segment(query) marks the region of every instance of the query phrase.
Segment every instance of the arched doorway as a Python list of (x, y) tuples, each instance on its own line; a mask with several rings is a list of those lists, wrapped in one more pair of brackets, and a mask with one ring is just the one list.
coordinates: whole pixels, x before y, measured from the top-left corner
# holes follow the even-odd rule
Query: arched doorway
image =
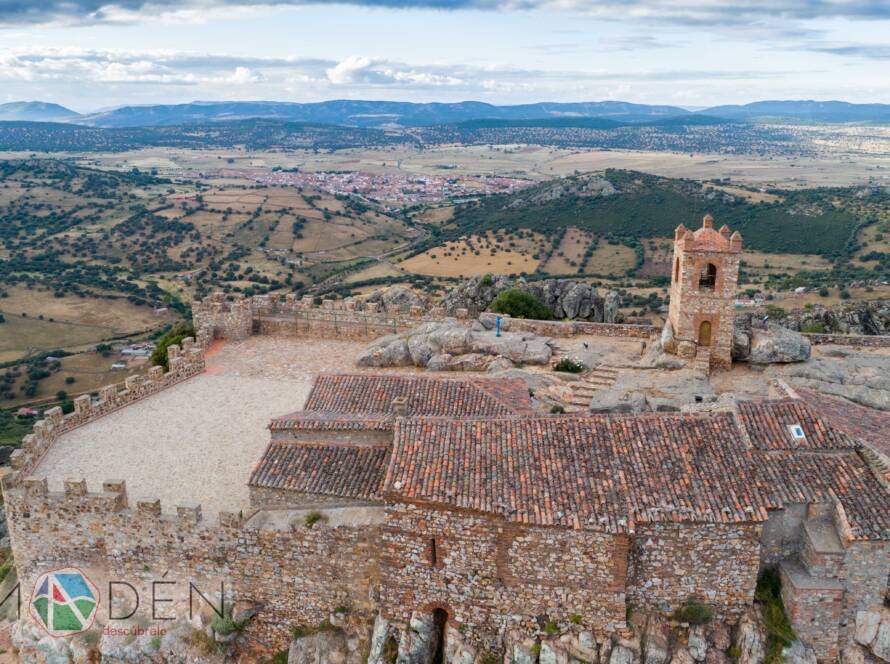
[(698, 344), (701, 346), (710, 346), (711, 344), (712, 329), (711, 322), (706, 320), (701, 322), (699, 329), (698, 340)]
[(443, 608), (436, 608), (433, 612), (433, 618), (435, 626), (436, 640), (435, 648), (433, 654), (432, 664), (444, 664), (445, 660), (445, 649), (448, 614)]

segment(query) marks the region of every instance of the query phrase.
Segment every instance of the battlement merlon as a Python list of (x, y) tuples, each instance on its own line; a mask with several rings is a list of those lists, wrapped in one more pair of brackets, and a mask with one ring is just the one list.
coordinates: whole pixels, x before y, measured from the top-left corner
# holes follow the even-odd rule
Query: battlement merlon
[(130, 506), (125, 481), (116, 479), (103, 481), (98, 491), (91, 491), (84, 479), (64, 479), (62, 491), (50, 491), (46, 477), (27, 476), (23, 479), (20, 486), (7, 490), (12, 509), (53, 509), (58, 507), (75, 508), (80, 512), (117, 514), (124, 513), (141, 518), (149, 517), (186, 525), (208, 527), (240, 528), (245, 521), (241, 512), (219, 511), (217, 525), (205, 520), (201, 504), (175, 505), (175, 512), (169, 514), (163, 513), (161, 499), (145, 498), (135, 501), (135, 506)]

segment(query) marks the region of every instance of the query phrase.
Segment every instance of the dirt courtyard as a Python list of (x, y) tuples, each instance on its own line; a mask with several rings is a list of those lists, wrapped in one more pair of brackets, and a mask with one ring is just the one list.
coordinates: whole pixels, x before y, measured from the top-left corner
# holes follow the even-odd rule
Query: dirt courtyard
[(248, 499), (247, 481), (252, 468), (261, 456), (269, 440), (268, 423), (272, 417), (303, 408), (314, 376), (321, 372), (355, 371), (353, 361), (365, 343), (268, 337), (252, 337), (242, 342), (228, 343), (208, 357), (206, 372), (174, 387), (144, 399), (59, 437), (33, 474), (48, 477), (51, 490), (61, 491), (64, 479), (86, 479), (89, 491), (99, 491), (104, 480), (125, 479), (131, 506), (139, 499), (160, 498), (163, 512), (174, 514), (178, 505), (202, 504), (203, 519), (216, 522), (218, 511), (247, 510)]

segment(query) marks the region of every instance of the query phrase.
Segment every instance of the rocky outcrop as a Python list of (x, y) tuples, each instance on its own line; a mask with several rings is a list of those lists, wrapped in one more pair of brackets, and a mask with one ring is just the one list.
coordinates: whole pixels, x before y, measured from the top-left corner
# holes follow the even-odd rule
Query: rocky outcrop
[(831, 307), (817, 305), (808, 309), (793, 310), (777, 322), (782, 326), (798, 331), (808, 331), (838, 334), (865, 335), (890, 335), (890, 300), (873, 300), (842, 304)]
[(364, 303), (378, 303), (386, 313), (391, 314), (408, 313), (412, 306), (426, 307), (426, 300), (411, 289), (404, 286), (395, 285), (388, 288), (375, 291), (364, 299)]
[(885, 662), (890, 662), (890, 609), (883, 607), (876, 607), (872, 610), (857, 612), (855, 626), (854, 641), (869, 651), (871, 655)]
[(514, 280), (504, 276), (487, 276), (469, 279), (451, 291), (441, 302), (447, 313), (454, 314), (458, 309), (466, 308), (473, 317), (487, 310), (494, 299), (502, 292), (511, 288), (516, 288), (533, 295), (548, 308), (555, 319), (572, 319), (611, 323), (621, 322), (621, 316), (618, 310), (620, 303), (620, 297), (617, 292), (610, 291), (603, 295), (587, 284), (563, 280), (548, 280), (529, 282), (522, 278)]
[(598, 391), (591, 397), (590, 412), (599, 413), (611, 412), (616, 413), (660, 411), (680, 411), (696, 403), (711, 402), (717, 399), (714, 389), (705, 377), (691, 370), (678, 370), (674, 371), (622, 371), (612, 386)]
[(845, 398), (865, 406), (882, 410), (890, 410), (890, 356), (873, 353), (836, 348), (828, 350), (806, 362), (782, 368), (782, 375), (794, 385), (811, 388), (824, 393)]
[(548, 338), (521, 332), (503, 332), (499, 338), (495, 332), (478, 323), (467, 326), (454, 319), (447, 319), (443, 321), (426, 323), (400, 335), (389, 335), (373, 341), (357, 358), (358, 366), (377, 367), (416, 366), (441, 371), (467, 371), (504, 370), (507, 362), (513, 364), (545, 365), (549, 362), (553, 352)]
[(801, 334), (772, 322), (754, 324), (750, 315), (736, 316), (732, 352), (734, 361), (747, 361), (757, 364), (790, 363), (807, 361), (811, 354), (811, 345), (809, 340)]

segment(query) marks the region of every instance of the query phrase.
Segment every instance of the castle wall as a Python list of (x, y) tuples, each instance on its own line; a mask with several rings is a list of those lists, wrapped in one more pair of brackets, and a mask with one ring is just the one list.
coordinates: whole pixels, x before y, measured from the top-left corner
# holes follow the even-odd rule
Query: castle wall
[(658, 523), (654, 524), (638, 524), (631, 546), (628, 588), (628, 601), (631, 605), (670, 613), (692, 597), (715, 607), (720, 616), (739, 615), (752, 602), (760, 564), (760, 524), (724, 524)]
[(826, 344), (841, 345), (845, 346), (867, 348), (890, 348), (890, 335), (853, 335), (831, 334), (804, 333), (804, 336), (814, 345)]
[[(151, 619), (150, 588), (153, 580), (177, 583), (168, 592), (175, 597), (187, 594), (190, 581), (203, 590), (218, 590), (220, 581), (225, 583), (227, 598), (262, 604), (262, 608), (249, 631), (271, 650), (281, 650), (290, 641), (290, 629), (297, 624), (317, 625), (337, 607), (347, 607), (353, 614), (371, 620), (374, 612), (369, 593), (377, 583), (378, 525), (330, 526), (321, 523), (279, 531), (246, 527), (238, 514), (222, 513), (217, 524), (203, 520), (199, 507), (179, 507), (176, 516), (162, 515), (159, 501), (139, 501), (135, 507), (129, 506), (125, 488), (121, 482), (107, 482), (100, 493), (88, 493), (84, 482), (68, 482), (64, 493), (48, 492), (45, 480), (28, 479), (22, 488), (6, 490), (6, 507), (23, 600), (27, 601), (33, 583), (42, 572), (67, 565), (89, 570), (91, 578), (126, 581), (142, 589), (143, 616)], [(107, 606), (101, 606), (100, 621), (107, 619)]]
[(807, 504), (787, 504), (783, 509), (771, 511), (767, 520), (762, 526), (761, 543), (761, 566), (771, 566), (795, 555), (800, 551), (803, 545), (803, 526), (807, 513)]
[[(535, 633), (540, 627), (536, 619), (541, 615), (565, 624), (574, 613), (585, 627), (601, 634), (625, 627), (624, 589), (627, 565), (627, 537), (583, 530), (528, 527), (487, 516), (396, 503), (388, 507), (382, 537), (381, 607), (386, 618), (406, 625), (413, 611), (431, 612), (434, 607), (443, 608), (467, 640), (483, 649), (496, 649), (498, 636), (506, 628)], [(435, 540), (437, 563), (431, 562), (431, 542)]]

